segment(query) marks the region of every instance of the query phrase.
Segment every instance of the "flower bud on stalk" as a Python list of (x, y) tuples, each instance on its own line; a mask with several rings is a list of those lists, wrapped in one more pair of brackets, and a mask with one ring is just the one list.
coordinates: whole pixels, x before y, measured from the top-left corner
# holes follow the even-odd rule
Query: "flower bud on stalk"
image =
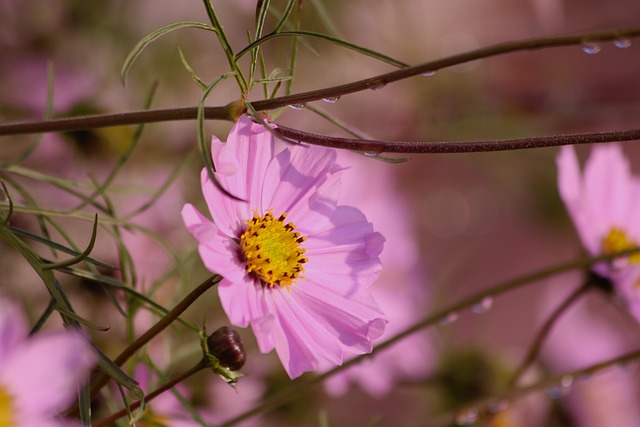
[(207, 345), (210, 353), (218, 359), (221, 365), (233, 371), (239, 370), (245, 364), (246, 358), (246, 354), (244, 349), (243, 342), (237, 331), (227, 326), (223, 326), (211, 334), (207, 339)]

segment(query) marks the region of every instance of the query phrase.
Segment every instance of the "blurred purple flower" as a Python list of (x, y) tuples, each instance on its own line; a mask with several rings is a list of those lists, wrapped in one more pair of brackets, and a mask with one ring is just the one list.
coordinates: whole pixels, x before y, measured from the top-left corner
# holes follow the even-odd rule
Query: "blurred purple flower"
[(244, 327), (251, 325), (262, 353), (275, 349), (291, 379), (319, 367), (319, 363), (342, 364), (345, 352), (368, 353), (372, 348), (371, 341), (383, 333), (386, 320), (367, 288), (380, 274), (381, 266), (378, 256), (382, 250), (384, 239), (357, 209), (337, 204), (342, 169), (336, 162), (336, 152), (330, 149), (297, 145), (275, 154), (272, 133), (243, 116), (234, 126), (226, 143), (213, 139), (212, 152), (217, 171), (215, 175), (221, 186), (242, 200), (235, 200), (222, 193), (210, 179), (206, 170), (201, 172), (202, 190), (214, 222), (207, 219), (192, 204), (185, 205), (182, 212), (184, 221), (192, 235), (199, 241), (199, 251), (206, 268), (225, 277), (218, 286), (220, 299), (226, 313), (234, 325)]
[(75, 425), (70, 421), (55, 418), (58, 413), (74, 401), (77, 394), (77, 388), (88, 374), (96, 360), (89, 346), (80, 333), (67, 331), (58, 333), (40, 334), (29, 340), (25, 339), (28, 333), (26, 321), (18, 308), (9, 302), (0, 300), (0, 425), (15, 427), (50, 427)]
[[(411, 228), (412, 220), (406, 201), (396, 187), (395, 165), (367, 158), (345, 151), (339, 151), (341, 163), (348, 164), (353, 172), (350, 180), (344, 180), (340, 199), (351, 203), (369, 213), (371, 219), (385, 236), (385, 247), (380, 257), (384, 267), (382, 274), (371, 291), (383, 310), (388, 320), (386, 334), (396, 334), (418, 321), (427, 310), (425, 277), (418, 265), (419, 253)], [(433, 350), (425, 333), (415, 333), (390, 348), (381, 351), (359, 365), (355, 365), (325, 381), (325, 388), (331, 394), (337, 396), (346, 393), (350, 382), (359, 384), (363, 390), (375, 397), (381, 397), (389, 393), (399, 380), (423, 380), (432, 369), (434, 364)]]
[[(615, 252), (636, 247), (640, 240), (640, 180), (631, 174), (629, 162), (624, 156), (620, 146), (612, 144), (594, 146), (582, 177), (573, 146), (562, 146), (557, 158), (559, 191), (577, 229), (583, 245), (592, 256)], [(631, 313), (640, 321), (640, 253), (625, 258), (595, 265), (592, 270), (600, 276), (611, 281), (617, 293), (625, 298)]]

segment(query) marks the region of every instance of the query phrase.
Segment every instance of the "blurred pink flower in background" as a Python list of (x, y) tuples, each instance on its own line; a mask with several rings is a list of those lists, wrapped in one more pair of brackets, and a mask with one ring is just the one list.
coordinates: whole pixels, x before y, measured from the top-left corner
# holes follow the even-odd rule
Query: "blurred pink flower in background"
[(297, 145), (274, 154), (274, 141), (270, 132), (243, 115), (234, 126), (226, 143), (213, 138), (212, 153), (217, 170), (215, 177), (223, 188), (242, 200), (235, 200), (221, 192), (210, 179), (206, 170), (202, 171), (202, 190), (214, 223), (188, 203), (183, 209), (183, 219), (192, 235), (199, 241), (199, 251), (206, 268), (225, 277), (217, 286), (222, 306), (233, 324), (241, 327), (252, 326), (262, 353), (275, 349), (291, 379), (319, 367), (319, 363), (342, 364), (345, 353), (369, 353), (372, 348), (371, 341), (384, 333), (385, 318), (366, 288), (379, 276), (381, 268), (378, 256), (382, 250), (384, 239), (356, 208), (337, 205), (342, 167), (337, 164), (335, 150)]
[[(565, 146), (561, 148), (557, 158), (559, 191), (577, 230), (584, 246), (591, 255), (598, 255), (635, 248), (640, 241), (640, 180), (631, 174), (629, 162), (624, 156), (620, 146), (612, 144), (594, 146), (582, 176), (573, 147)], [(625, 258), (595, 265), (592, 270), (600, 276), (610, 280), (616, 292), (625, 298), (630, 312), (640, 321), (640, 255), (635, 254)]]
[(26, 321), (18, 308), (8, 301), (0, 299), (0, 425), (11, 427), (49, 427), (74, 425), (72, 421), (56, 419), (58, 413), (72, 403), (77, 395), (77, 387), (84, 381), (95, 362), (95, 358), (88, 344), (79, 332), (67, 331), (37, 335), (30, 339), (26, 339), (28, 332)]
[[(208, 399), (206, 408), (203, 412), (203, 418), (211, 425), (219, 425), (251, 409), (259, 403), (266, 387), (262, 380), (253, 376), (241, 377), (235, 388), (233, 388), (216, 376), (212, 376), (207, 385)], [(254, 427), (262, 424), (261, 417), (253, 417), (237, 424), (240, 427)]]
[[(395, 172), (398, 166), (346, 151), (339, 150), (339, 161), (350, 168), (349, 179), (343, 179), (340, 200), (362, 209), (385, 237), (385, 248), (380, 256), (384, 271), (371, 289), (372, 294), (383, 310), (388, 321), (386, 334), (390, 337), (409, 327), (426, 315), (428, 307), (427, 301), (428, 285), (424, 274), (419, 265), (419, 249), (412, 233), (413, 219), (402, 193), (398, 191)], [(363, 390), (375, 397), (382, 397), (391, 391), (399, 380), (422, 380), (432, 371), (435, 360), (434, 352), (424, 331), (408, 337), (391, 347), (374, 354), (371, 358), (340, 373), (325, 381), (325, 388), (330, 394), (338, 396), (346, 392), (350, 382), (359, 384)]]
[[(139, 423), (143, 426), (153, 426), (188, 427), (200, 426), (201, 424), (195, 421), (193, 417), (174, 393), (170, 390), (159, 395), (149, 403), (146, 411)], [(148, 366), (140, 362), (135, 369), (135, 377), (143, 391), (147, 394), (153, 391), (152, 385), (155, 381), (156, 377)], [(178, 384), (175, 388), (177, 392), (188, 399), (188, 395), (187, 388), (182, 384)]]
[[(554, 373), (565, 373), (584, 368), (619, 356), (638, 348), (639, 342), (637, 331), (637, 326), (632, 322), (620, 317), (614, 306), (606, 304), (596, 293), (579, 301), (567, 310), (552, 330), (542, 350), (542, 358)], [(613, 367), (597, 373), (587, 379), (575, 378), (570, 392), (564, 401), (578, 427), (598, 427), (603, 426), (632, 427), (640, 425), (640, 392), (638, 375), (619, 367)], [(553, 286), (548, 288), (541, 315), (546, 317), (558, 303), (558, 286)]]

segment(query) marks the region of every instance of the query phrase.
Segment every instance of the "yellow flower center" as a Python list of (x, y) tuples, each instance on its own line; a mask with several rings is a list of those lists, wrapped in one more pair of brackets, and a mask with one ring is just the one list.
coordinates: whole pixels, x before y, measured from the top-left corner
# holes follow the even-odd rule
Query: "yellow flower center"
[(0, 427), (10, 427), (15, 425), (14, 420), (13, 405), (12, 401), (12, 397), (0, 384)]
[[(604, 238), (602, 244), (603, 253), (608, 254), (622, 251), (635, 248), (639, 245), (629, 239), (624, 231), (614, 226)], [(640, 252), (632, 255), (628, 256), (628, 262), (640, 264)]]
[(272, 287), (278, 285), (289, 288), (298, 278), (304, 278), (300, 275), (304, 272), (303, 264), (308, 261), (303, 255), (306, 250), (299, 245), (307, 239), (298, 232), (294, 232), (296, 226), (290, 222), (285, 224), (286, 213), (283, 213), (276, 219), (271, 212), (267, 212), (264, 216), (260, 216), (256, 213), (247, 223), (247, 228), (240, 238), (242, 251), (246, 262), (247, 272), (255, 274), (266, 284)]

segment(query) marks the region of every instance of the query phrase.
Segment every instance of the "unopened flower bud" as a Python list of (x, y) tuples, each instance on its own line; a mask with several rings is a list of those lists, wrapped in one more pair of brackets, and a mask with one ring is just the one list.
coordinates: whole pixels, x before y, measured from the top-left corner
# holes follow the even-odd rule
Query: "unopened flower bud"
[(227, 326), (223, 326), (211, 334), (207, 340), (207, 345), (210, 353), (218, 359), (221, 365), (233, 371), (240, 369), (244, 364), (246, 360), (246, 355), (241, 337), (235, 330)]

